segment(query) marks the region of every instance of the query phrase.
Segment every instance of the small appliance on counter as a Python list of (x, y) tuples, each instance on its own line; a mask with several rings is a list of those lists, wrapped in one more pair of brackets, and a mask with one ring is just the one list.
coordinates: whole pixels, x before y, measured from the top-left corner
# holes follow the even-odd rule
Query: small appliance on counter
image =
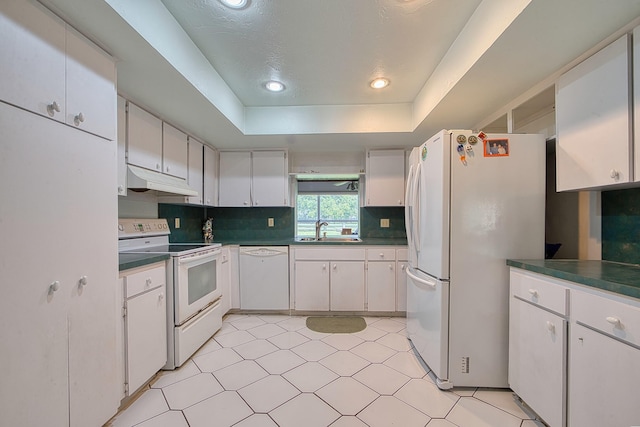
[(170, 230), (166, 219), (138, 219), (120, 218), (118, 221), (119, 253), (144, 253), (169, 254), (171, 257), (167, 264), (167, 341), (168, 345), (167, 364), (164, 368), (170, 370), (180, 366), (222, 326), (222, 311), (220, 301), (222, 294), (217, 281), (217, 267), (221, 251), (221, 244), (185, 243), (169, 243)]

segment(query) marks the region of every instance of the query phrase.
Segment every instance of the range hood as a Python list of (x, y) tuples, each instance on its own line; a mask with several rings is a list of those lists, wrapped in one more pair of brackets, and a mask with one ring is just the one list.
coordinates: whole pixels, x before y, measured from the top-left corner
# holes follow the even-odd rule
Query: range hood
[(127, 184), (128, 188), (134, 191), (144, 191), (153, 190), (165, 193), (187, 196), (197, 196), (198, 192), (190, 187), (185, 180), (153, 171), (145, 169), (132, 165), (128, 165), (127, 178)]

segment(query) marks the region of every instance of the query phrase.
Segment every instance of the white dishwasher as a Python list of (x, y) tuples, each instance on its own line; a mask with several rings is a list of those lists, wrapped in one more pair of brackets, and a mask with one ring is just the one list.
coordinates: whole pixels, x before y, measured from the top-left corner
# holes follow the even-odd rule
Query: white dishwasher
[(288, 246), (254, 247), (248, 246), (244, 247), (240, 246), (239, 254), (240, 308), (256, 310), (289, 310), (289, 285)]

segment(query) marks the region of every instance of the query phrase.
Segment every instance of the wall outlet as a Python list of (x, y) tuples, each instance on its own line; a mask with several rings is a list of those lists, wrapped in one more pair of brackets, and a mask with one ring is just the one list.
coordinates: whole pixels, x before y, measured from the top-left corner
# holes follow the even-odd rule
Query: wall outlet
[(274, 218), (268, 218), (268, 227), (274, 227)]
[(179, 229), (180, 227), (180, 218), (175, 218), (175, 229)]
[(389, 220), (390, 219), (381, 219), (380, 222), (380, 227), (383, 228), (389, 228), (390, 225)]

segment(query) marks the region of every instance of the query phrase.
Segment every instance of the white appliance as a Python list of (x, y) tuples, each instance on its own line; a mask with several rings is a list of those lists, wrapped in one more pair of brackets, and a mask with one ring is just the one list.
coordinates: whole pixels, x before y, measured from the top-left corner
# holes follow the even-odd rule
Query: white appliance
[(542, 135), (494, 134), (476, 134), (470, 131), (452, 131), (442, 130), (411, 152), (405, 204), (406, 225), (409, 251), (409, 267), (407, 271), (407, 326), (409, 337), (417, 351), (436, 376), (438, 386), (444, 390), (456, 386), (489, 387), (507, 387), (508, 353), (508, 299), (509, 277), (506, 258), (542, 259), (544, 255), (545, 140)]
[(240, 309), (269, 310), (289, 310), (289, 279), (288, 246), (274, 246), (272, 247), (240, 247), (239, 252), (240, 305)]
[(126, 219), (120, 218), (118, 227), (120, 252), (169, 254), (171, 258), (167, 264), (167, 345), (168, 349), (166, 369), (170, 370), (180, 366), (221, 327), (223, 314), (220, 302), (222, 291), (218, 285), (217, 274), (221, 244), (187, 243), (169, 243), (169, 229), (166, 219)]

